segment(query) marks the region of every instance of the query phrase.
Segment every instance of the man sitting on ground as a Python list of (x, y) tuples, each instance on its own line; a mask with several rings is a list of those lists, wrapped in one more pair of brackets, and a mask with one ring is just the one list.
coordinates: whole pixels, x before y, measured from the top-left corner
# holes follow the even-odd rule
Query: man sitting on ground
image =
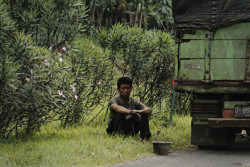
[(110, 100), (110, 118), (108, 124), (107, 133), (110, 134), (116, 133), (119, 134), (130, 135), (134, 136), (138, 134), (139, 130), (140, 132), (140, 136), (144, 144), (147, 141), (151, 135), (149, 127), (148, 115), (152, 113), (151, 109), (146, 106), (138, 100), (130, 97), (130, 94), (132, 90), (132, 81), (130, 78), (126, 77), (122, 77), (118, 79), (117, 85), (118, 93), (119, 91), (119, 96), (115, 97)]

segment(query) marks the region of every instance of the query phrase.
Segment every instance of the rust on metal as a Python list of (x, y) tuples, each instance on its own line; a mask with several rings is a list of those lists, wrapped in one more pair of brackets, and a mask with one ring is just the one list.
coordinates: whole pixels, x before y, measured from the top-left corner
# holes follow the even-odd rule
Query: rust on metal
[(210, 127), (217, 128), (231, 127), (236, 128), (250, 128), (250, 119), (244, 118), (241, 119), (237, 118), (208, 118), (208, 124)]

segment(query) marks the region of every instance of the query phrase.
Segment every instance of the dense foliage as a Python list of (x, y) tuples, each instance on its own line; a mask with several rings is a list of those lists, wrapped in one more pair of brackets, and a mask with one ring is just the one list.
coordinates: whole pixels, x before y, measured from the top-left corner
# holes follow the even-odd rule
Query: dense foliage
[(102, 110), (107, 106), (107, 102), (116, 92), (115, 82), (118, 77), (126, 75), (131, 77), (134, 82), (134, 95), (151, 107), (159, 106), (163, 102), (169, 101), (172, 89), (171, 83), (173, 75), (174, 63), (174, 58), (173, 41), (169, 34), (159, 31), (152, 30), (148, 31), (134, 27), (129, 27), (119, 24), (114, 26), (109, 30), (104, 28), (100, 30), (96, 37), (99, 43), (103, 48), (97, 47), (98, 44), (94, 43), (86, 38), (78, 37), (84, 29), (85, 8), (80, 0), (40, 0), (36, 1), (26, 0), (16, 1), (18, 0), (0, 0), (0, 44), (0, 138), (8, 138), (11, 134), (16, 134), (16, 136), (31, 135), (35, 132), (39, 131), (41, 126), (49, 122), (56, 120), (60, 120), (63, 127), (80, 123), (98, 106), (102, 106)]
[(0, 82), (1, 80), (0, 89), (1, 96), (0, 105), (1, 112), (0, 115), (0, 130), (1, 136), (6, 137), (14, 130), (16, 131), (25, 131), (27, 135), (31, 133), (35, 130), (39, 129), (40, 125), (49, 117), (49, 112), (57, 107), (57, 105), (61, 104), (64, 100), (55, 95), (57, 90), (53, 90), (52, 87), (57, 88), (56, 82), (52, 82), (57, 77), (56, 74), (48, 64), (52, 63), (58, 66), (55, 62), (55, 59), (47, 60), (47, 58), (52, 57), (47, 49), (35, 47), (30, 35), (26, 35), (22, 32), (18, 32), (14, 21), (8, 16), (8, 12), (6, 10), (7, 6), (2, 4), (1, 3), (0, 10), (1, 25), (0, 28), (1, 35), (0, 62)]
[(122, 73), (124, 75), (129, 75), (132, 79), (134, 83), (134, 95), (139, 97), (139, 99), (151, 107), (159, 106), (161, 104), (162, 100), (167, 98), (171, 95), (172, 89), (172, 81), (174, 69), (174, 42), (170, 35), (161, 31), (144, 31), (140, 28), (123, 26), (118, 24), (114, 26), (109, 30), (103, 29), (99, 32), (97, 37), (102, 47), (110, 50), (110, 59)]
[(173, 22), (171, 7), (171, 0), (131, 0), (86, 0), (85, 3), (89, 10), (89, 16), (91, 24), (94, 24), (98, 26), (106, 26), (110, 27), (115, 24), (120, 23), (127, 24), (131, 26), (137, 26), (141, 28), (150, 29), (156, 28), (166, 31), (172, 30)]
[[(95, 49), (93, 44), (88, 44), (84, 48), (76, 42), (72, 42), (82, 29), (82, 23), (74, 20), (81, 20), (84, 14), (80, 3), (76, 1), (70, 3), (64, 3), (57, 1), (52, 1), (40, 0), (30, 6), (29, 1), (25, 1), (26, 3), (19, 1), (12, 1), (8, 3), (1, 2), (0, 18), (1, 20), (0, 31), (1, 35), (0, 62), (0, 93), (1, 97), (0, 102), (0, 136), (6, 138), (14, 131), (16, 135), (21, 134), (30, 135), (34, 132), (40, 129), (41, 125), (47, 122), (60, 119), (64, 127), (69, 124), (79, 123), (83, 114), (87, 114), (101, 103), (101, 99), (106, 95), (104, 87), (110, 83), (109, 77), (112, 70), (108, 68), (109, 64), (108, 60), (99, 51)], [(19, 19), (23, 17), (27, 15), (27, 19)], [(66, 11), (62, 13), (62, 9)], [(47, 11), (44, 15), (44, 10)], [(35, 15), (30, 14), (35, 12)], [(39, 6), (39, 12), (37, 6)]]
[(25, 34), (30, 34), (37, 45), (41, 46), (51, 47), (54, 49), (58, 49), (68, 45), (73, 41), (75, 37), (79, 32), (84, 30), (83, 21), (84, 23), (85, 11), (83, 5), (80, 0), (69, 0), (71, 1), (63, 0), (35, 0), (37, 1), (29, 0), (9, 0), (5, 2), (8, 4), (8, 10), (12, 18), (17, 22), (17, 26), (19, 31), (24, 31)]

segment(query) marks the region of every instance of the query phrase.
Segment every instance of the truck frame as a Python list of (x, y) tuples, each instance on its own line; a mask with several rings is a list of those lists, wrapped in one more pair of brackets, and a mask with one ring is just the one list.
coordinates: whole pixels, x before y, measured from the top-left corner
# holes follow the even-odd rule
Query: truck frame
[[(236, 8), (220, 11), (220, 7), (225, 3), (229, 6), (235, 5), (237, 1), (212, 0), (202, 1), (192, 0), (188, 2), (189, 7), (185, 8), (183, 0), (178, 2), (183, 4), (183, 8), (181, 11), (177, 1), (173, 0), (173, 12), (176, 23), (175, 24), (177, 55), (175, 66), (175, 90), (180, 92), (185, 91), (190, 92), (194, 95), (191, 101), (191, 114), (192, 118), (191, 127), (191, 143), (198, 146), (224, 146), (233, 144), (237, 133), (241, 133), (244, 129), (249, 137), (250, 127), (250, 14), (243, 16), (247, 19), (241, 20), (240, 16), (232, 21), (214, 24), (213, 17), (218, 17), (214, 20), (226, 20), (229, 16)], [(204, 20), (211, 20), (210, 24), (204, 24), (200, 17), (204, 17)], [(245, 0), (241, 5), (245, 5), (250, 9), (250, 7)], [(211, 10), (207, 9), (200, 11), (202, 7), (211, 7)], [(193, 17), (194, 21), (189, 18)]]

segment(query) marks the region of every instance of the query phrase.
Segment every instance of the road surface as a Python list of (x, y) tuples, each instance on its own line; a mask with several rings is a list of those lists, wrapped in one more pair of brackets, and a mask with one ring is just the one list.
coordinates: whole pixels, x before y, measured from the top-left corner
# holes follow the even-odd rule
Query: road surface
[(199, 149), (195, 147), (191, 149), (182, 150), (178, 150), (170, 153), (169, 155), (163, 156), (155, 155), (157, 156), (146, 157), (142, 159), (133, 162), (121, 163), (114, 166), (115, 167), (172, 167), (250, 167), (250, 141), (238, 141), (235, 145), (228, 149), (209, 148), (207, 149)]

